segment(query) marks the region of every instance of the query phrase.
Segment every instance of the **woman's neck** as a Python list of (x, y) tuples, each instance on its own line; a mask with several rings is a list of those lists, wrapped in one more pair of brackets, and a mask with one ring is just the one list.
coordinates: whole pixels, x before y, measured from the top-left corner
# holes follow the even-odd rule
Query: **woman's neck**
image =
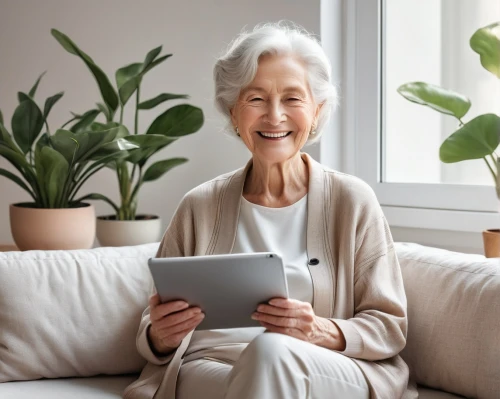
[(307, 165), (298, 152), (296, 156), (284, 162), (276, 163), (271, 163), (260, 160), (254, 157), (252, 167), (248, 173), (246, 179), (243, 194), (244, 198), (253, 203), (264, 206), (277, 208), (287, 206), (296, 202), (308, 193), (308, 188), (309, 177)]

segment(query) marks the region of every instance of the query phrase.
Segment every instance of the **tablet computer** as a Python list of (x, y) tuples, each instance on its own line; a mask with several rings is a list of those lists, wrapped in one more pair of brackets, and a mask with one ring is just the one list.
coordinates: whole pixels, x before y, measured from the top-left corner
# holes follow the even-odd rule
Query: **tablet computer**
[(281, 257), (273, 253), (247, 253), (244, 254), (210, 255), (204, 256), (163, 258), (150, 258), (148, 263), (157, 291), (160, 296), (162, 303), (175, 300), (184, 300), (191, 306), (199, 306), (205, 314), (203, 321), (198, 325), (197, 330), (218, 329), (261, 326), (259, 322), (251, 319), (251, 315), (260, 303), (266, 303), (271, 299), (277, 297), (288, 298), (288, 291), (284, 265)]

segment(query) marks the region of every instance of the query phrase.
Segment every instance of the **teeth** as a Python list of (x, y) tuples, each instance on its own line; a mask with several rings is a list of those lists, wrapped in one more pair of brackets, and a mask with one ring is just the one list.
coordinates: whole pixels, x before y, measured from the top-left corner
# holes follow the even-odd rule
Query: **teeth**
[(278, 138), (286, 136), (289, 132), (272, 133), (268, 132), (261, 132), (259, 133), (265, 137), (274, 138)]

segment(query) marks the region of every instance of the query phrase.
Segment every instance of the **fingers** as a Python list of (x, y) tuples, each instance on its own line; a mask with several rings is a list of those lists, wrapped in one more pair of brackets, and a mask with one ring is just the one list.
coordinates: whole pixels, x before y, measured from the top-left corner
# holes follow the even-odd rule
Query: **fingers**
[(176, 313), (165, 316), (162, 320), (157, 321), (158, 328), (166, 328), (174, 326), (184, 322), (197, 316), (204, 315), (201, 313), (201, 309), (197, 307), (193, 307)]
[(252, 319), (257, 320), (262, 323), (262, 322), (273, 325), (278, 327), (291, 328), (298, 328), (300, 323), (299, 319), (295, 318), (276, 316), (271, 315), (257, 312), (252, 314)]
[(303, 312), (302, 308), (297, 309), (297, 308), (292, 309), (276, 307), (270, 305), (262, 304), (257, 307), (257, 311), (260, 313), (264, 313), (266, 314), (284, 317), (296, 317), (300, 316)]
[(188, 319), (182, 322), (172, 326), (164, 327), (164, 328), (169, 330), (169, 335), (174, 335), (184, 331), (190, 331), (196, 327), (197, 325), (201, 323), (205, 316), (203, 313), (199, 313)]
[(172, 313), (178, 312), (189, 307), (189, 304), (184, 301), (174, 301), (163, 303), (159, 302), (159, 297), (155, 299), (155, 295), (150, 298), (150, 318), (152, 322), (157, 321), (168, 315)]
[(294, 328), (285, 328), (276, 326), (272, 324), (264, 323), (266, 322), (261, 322), (261, 325), (266, 328), (266, 333), (267, 331), (271, 332), (278, 333), (294, 337), (298, 339), (305, 340), (302, 332), (301, 331)]

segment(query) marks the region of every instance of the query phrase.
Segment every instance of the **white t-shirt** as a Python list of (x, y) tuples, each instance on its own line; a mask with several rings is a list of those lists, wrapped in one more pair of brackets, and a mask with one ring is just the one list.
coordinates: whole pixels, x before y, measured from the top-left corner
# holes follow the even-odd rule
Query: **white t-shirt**
[[(290, 298), (312, 303), (313, 297), (313, 290), (312, 279), (307, 264), (308, 262), (306, 244), (307, 216), (307, 195), (297, 202), (289, 206), (280, 208), (270, 208), (254, 204), (243, 198), (242, 200), (235, 242), (232, 253), (267, 252), (273, 252), (281, 256), (284, 262)], [(266, 330), (262, 327), (249, 327), (243, 328), (194, 331), (187, 353), (197, 352), (208, 348), (239, 343), (247, 343)]]
[(282, 257), (285, 267), (290, 298), (312, 303), (313, 297), (312, 279), (307, 265), (308, 263), (306, 244), (307, 218), (307, 194), (302, 199), (289, 206), (278, 208), (266, 207), (252, 203), (242, 197), (239, 219), (233, 253), (268, 252), (274, 252)]

